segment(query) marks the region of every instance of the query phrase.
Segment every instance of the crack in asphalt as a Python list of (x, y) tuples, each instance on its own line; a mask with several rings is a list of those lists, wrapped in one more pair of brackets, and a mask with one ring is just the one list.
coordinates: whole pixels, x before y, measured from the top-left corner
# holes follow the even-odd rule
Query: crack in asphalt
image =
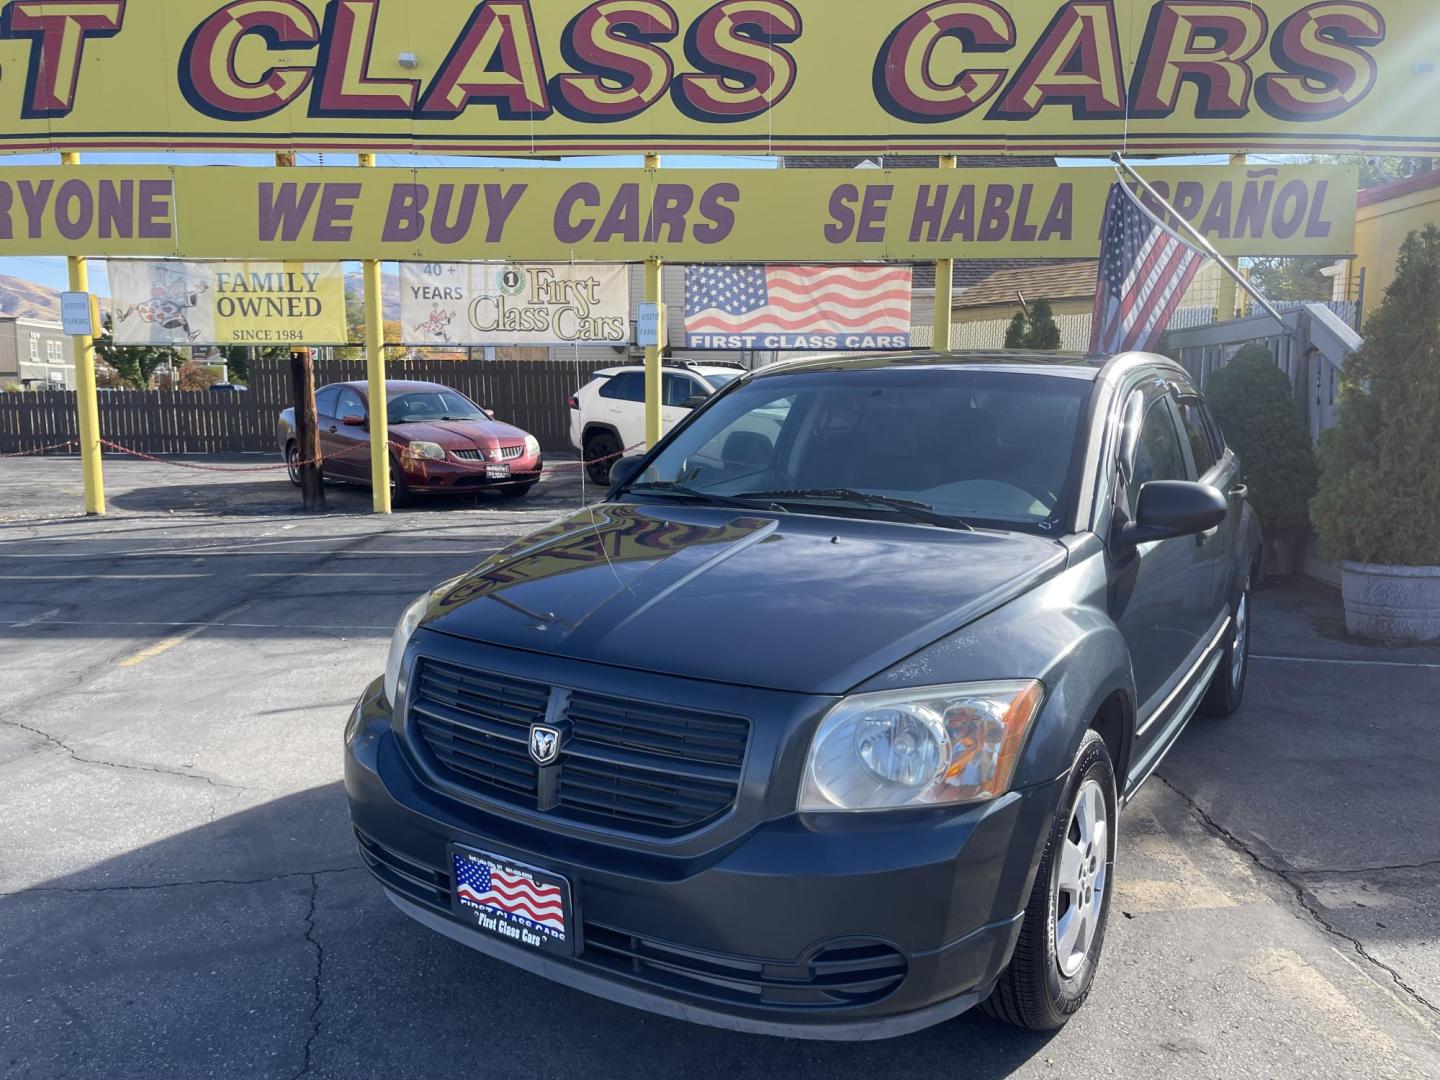
[(311, 1072), (314, 1046), (321, 1032), (320, 1013), (324, 1004), (323, 984), (324, 964), (324, 948), (314, 936), (320, 874), (311, 874), (309, 904), (305, 919), (304, 939), (315, 951), (315, 967), (311, 985), (312, 1003), (308, 1019), (310, 1030), (305, 1040), (301, 1067), (294, 1075), (293, 1080), (306, 1076)]
[(1440, 859), (1426, 861), (1362, 867), (1307, 869), (1309, 870), (1293, 869), (1287, 871), (1297, 876), (1336, 876), (1370, 874), (1398, 871), (1440, 868)]
[(205, 774), (161, 766), (119, 762), (85, 756), (59, 737), (34, 726), (17, 721), (0, 718), (0, 724), (35, 735), (68, 754), (73, 760), (82, 763), (123, 770), (145, 772), (171, 776), (202, 782), (216, 788), (240, 791), (249, 790), (242, 786), (225, 783)]
[(1301, 876), (1295, 871), (1273, 865), (1252, 849), (1234, 833), (1220, 824), (1192, 797), (1158, 772), (1155, 777), (1166, 788), (1181, 798), (1200, 821), (1212, 832), (1264, 871), (1277, 879), (1292, 891), (1299, 905), (1321, 929), (1330, 935), (1347, 943), (1360, 958), (1372, 967), (1385, 972), (1404, 994), (1439, 1018), (1440, 1006), (1430, 1000), (1408, 982), (1396, 969), (1372, 954), (1361, 940), (1341, 930), (1327, 917), (1322, 906), (1295, 877)]
[(0, 894), (0, 899), (16, 898), (32, 894), (96, 894), (100, 893), (152, 891), (213, 885), (234, 886), (256, 885), (297, 878), (309, 878), (313, 883), (323, 876), (348, 873), (365, 869), (360, 864), (328, 868), (310, 871), (292, 871), (254, 878), (213, 878), (142, 884), (85, 886), (38, 886)]

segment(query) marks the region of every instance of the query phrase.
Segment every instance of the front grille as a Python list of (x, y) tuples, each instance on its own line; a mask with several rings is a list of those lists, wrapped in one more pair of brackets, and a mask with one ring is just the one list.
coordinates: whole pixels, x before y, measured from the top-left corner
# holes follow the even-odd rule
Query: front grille
[(538, 767), (528, 753), (529, 726), (544, 717), (550, 689), (543, 685), (497, 676), (430, 659), (420, 660), (410, 697), (410, 714), (414, 728), (449, 779), (495, 797), (536, 796)]
[[(463, 449), (449, 451), (456, 459), (471, 461), (487, 461), (488, 452), (480, 449)], [(512, 460), (523, 456), (525, 448), (521, 445), (499, 447), (499, 460), (503, 461)]]
[(582, 823), (611, 826), (654, 835), (672, 835), (701, 826), (727, 812), (736, 801), (749, 733), (748, 720), (668, 706), (638, 703), (591, 693), (555, 691), (565, 698), (562, 710), (570, 729), (557, 763), (542, 771), (528, 753), (529, 727), (544, 719), (552, 690), (547, 686), (423, 657), (418, 663), (409, 698), (412, 730), (445, 780), (485, 797)]
[(362, 860), (374, 876), (390, 889), (414, 901), (436, 910), (449, 912), (451, 900), (450, 876), (443, 870), (431, 867), (405, 855), (379, 842), (355, 826), (355, 833)]

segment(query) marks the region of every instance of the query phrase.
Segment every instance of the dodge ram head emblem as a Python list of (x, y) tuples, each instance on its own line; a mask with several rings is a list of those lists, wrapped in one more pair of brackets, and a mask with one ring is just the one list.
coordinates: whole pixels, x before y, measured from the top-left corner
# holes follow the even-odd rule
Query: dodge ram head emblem
[(540, 724), (531, 725), (529, 737), (529, 752), (533, 759), (541, 766), (551, 765), (557, 760), (560, 748), (561, 732), (555, 728)]

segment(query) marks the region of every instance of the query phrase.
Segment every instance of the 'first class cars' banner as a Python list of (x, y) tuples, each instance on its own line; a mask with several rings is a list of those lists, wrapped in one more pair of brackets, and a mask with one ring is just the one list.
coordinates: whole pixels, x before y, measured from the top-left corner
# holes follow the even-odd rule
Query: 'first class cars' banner
[[(474, 260), (635, 262), (654, 256), (677, 262), (831, 262), (996, 258), (1095, 258), (1099, 255), (1101, 220), (1114, 173), (1110, 168), (1032, 168), (853, 170), (637, 170), (272, 168), (76, 167), (0, 169), (0, 252), (7, 254), (335, 260), (371, 258), (442, 263)], [(1352, 166), (1147, 168), (1156, 189), (1229, 256), (1343, 256), (1354, 252), (1357, 170)]]
[(785, 0), (7, 0), (0, 13), (0, 150), (163, 148), (539, 154), (675, 151), (754, 153), (922, 151), (1044, 153), (1260, 150), (1440, 154), (1440, 51), (1433, 0)]

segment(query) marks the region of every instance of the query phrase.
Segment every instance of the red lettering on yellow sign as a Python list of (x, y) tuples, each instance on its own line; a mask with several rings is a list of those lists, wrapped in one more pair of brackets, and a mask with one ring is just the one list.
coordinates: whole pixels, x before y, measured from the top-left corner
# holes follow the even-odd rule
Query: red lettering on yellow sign
[(73, 108), (86, 39), (112, 37), (122, 28), (125, 0), (12, 0), (0, 15), (0, 38), (29, 38), (32, 44), (21, 116), (25, 118), (59, 117), (67, 115)]

